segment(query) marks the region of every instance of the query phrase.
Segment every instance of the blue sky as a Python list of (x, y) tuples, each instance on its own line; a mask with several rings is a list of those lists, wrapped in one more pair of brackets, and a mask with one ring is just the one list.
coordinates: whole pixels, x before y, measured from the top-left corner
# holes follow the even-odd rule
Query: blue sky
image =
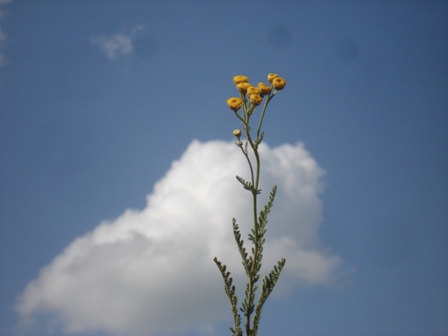
[(265, 305), (258, 335), (351, 336), (440, 336), (448, 334), (448, 6), (445, 1), (123, 1), (0, 1), (0, 335), (230, 335), (231, 314), (218, 271), (212, 260), (215, 254), (229, 265), (241, 289), (245, 285), (231, 233), (231, 216), (237, 216), (244, 224), (247, 196), (232, 177), (246, 169), (234, 146), (231, 131), (240, 125), (224, 101), (237, 94), (231, 79), (235, 74), (247, 75), (254, 84), (266, 80), (267, 73), (276, 72), (287, 80), (287, 86), (272, 102), (265, 120), (264, 179), (266, 193), (272, 183), (279, 184), (278, 201), (272, 210), (267, 236), (266, 259), (286, 256), (287, 263), (276, 292)]

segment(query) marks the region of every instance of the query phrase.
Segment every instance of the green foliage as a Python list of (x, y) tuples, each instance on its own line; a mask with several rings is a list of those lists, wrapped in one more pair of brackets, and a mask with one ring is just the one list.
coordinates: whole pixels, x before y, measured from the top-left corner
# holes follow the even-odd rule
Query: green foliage
[(242, 336), (243, 332), (240, 327), (241, 321), (241, 317), (238, 312), (238, 308), (237, 305), (238, 301), (237, 297), (235, 293), (235, 286), (232, 286), (233, 280), (230, 276), (230, 272), (226, 272), (226, 266), (221, 264), (215, 256), (214, 260), (218, 267), (222, 275), (224, 282), (225, 291), (230, 301), (232, 313), (234, 318), (234, 328), (230, 328), (234, 335), (235, 336)]
[[(245, 336), (257, 336), (259, 324), (263, 306), (269, 296), (272, 292), (278, 280), (286, 261), (283, 257), (273, 268), (271, 272), (263, 277), (261, 285), (261, 291), (257, 303), (255, 299), (263, 257), (263, 247), (267, 230), (268, 216), (273, 206), (277, 188), (275, 185), (270, 194), (268, 202), (257, 216), (257, 196), (262, 192), (259, 188), (259, 180), (261, 168), (258, 147), (263, 140), (264, 132), (260, 131), (267, 106), (276, 93), (287, 84), (283, 79), (273, 80), (277, 75), (269, 74), (268, 78), (271, 83), (270, 89), (266, 84), (263, 89), (264, 95), (267, 95), (259, 121), (255, 140), (251, 136), (249, 122), (251, 116), (255, 114), (257, 106), (253, 104), (258, 99), (250, 99), (245, 91), (240, 90), (240, 98), (230, 98), (227, 102), (229, 106), (234, 112), (237, 118), (242, 122), (244, 132), (247, 138), (245, 145), (240, 141), (241, 131), (235, 129), (234, 134), (238, 140), (236, 144), (248, 161), (251, 177), (249, 181), (239, 176), (235, 176), (241, 185), (252, 194), (253, 206), (253, 227), (248, 235), (248, 240), (252, 243), (250, 255), (244, 245), (239, 228), (235, 218), (233, 220), (233, 233), (242, 261), (248, 281), (246, 285), (245, 296), (239, 309), (237, 305), (238, 301), (232, 279), (226, 267), (215, 256), (214, 260), (223, 276), (225, 292), (229, 299), (234, 322), (234, 326), (230, 328), (234, 336), (243, 336), (243, 330), (241, 326), (242, 320), (240, 311), (245, 318)], [(234, 80), (235, 84), (248, 83), (248, 78), (244, 76), (236, 76)], [(253, 165), (248, 152), (249, 144), (256, 160)], [(237, 112), (242, 108), (241, 114)]]
[(286, 262), (286, 261), (283, 257), (274, 267), (268, 276), (264, 276), (262, 282), (262, 291), (256, 308), (256, 312), (254, 317), (252, 335), (255, 336), (257, 335), (259, 323), (261, 315), (262, 308), (268, 297), (273, 290), (275, 285), (277, 282), (281, 272)]
[(248, 190), (255, 193), (259, 194), (261, 193), (261, 189), (256, 191), (252, 183), (245, 180), (239, 176), (236, 176), (236, 179), (243, 185), (244, 189)]

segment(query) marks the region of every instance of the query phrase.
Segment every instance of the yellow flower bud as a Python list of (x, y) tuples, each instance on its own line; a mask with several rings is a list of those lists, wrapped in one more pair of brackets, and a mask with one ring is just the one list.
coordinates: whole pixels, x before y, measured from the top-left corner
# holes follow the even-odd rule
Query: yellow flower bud
[(239, 139), (241, 135), (241, 130), (237, 129), (236, 128), (233, 132), (234, 136), (235, 136)]
[(241, 75), (238, 75), (234, 77), (233, 80), (235, 84), (236, 85), (240, 83), (248, 82), (249, 80), (249, 78), (245, 76)]
[(247, 88), (247, 93), (249, 96), (253, 94), (258, 95), (260, 94), (260, 90), (258, 88), (251, 86)]
[(279, 76), (276, 74), (270, 73), (267, 78), (270, 83), (272, 83), (273, 79)]
[(260, 96), (262, 97), (269, 94), (270, 93), (272, 89), (267, 85), (263, 83), (260, 82), (258, 85), (258, 88), (260, 92)]
[(243, 101), (239, 98), (232, 97), (227, 100), (227, 103), (230, 108), (231, 109), (236, 112), (237, 111), (240, 109), (243, 104)]
[(246, 93), (247, 89), (252, 85), (247, 82), (241, 82), (243, 83), (238, 83), (236, 86), (239, 92), (244, 93), (242, 94)]
[(286, 82), (283, 78), (277, 77), (273, 79), (272, 83), (273, 87), (277, 90), (281, 90), (285, 87), (286, 83)]
[(258, 96), (260, 95), (255, 94), (251, 94), (250, 96), (250, 100), (251, 102), (254, 106), (258, 106), (260, 105), (262, 101), (262, 97)]

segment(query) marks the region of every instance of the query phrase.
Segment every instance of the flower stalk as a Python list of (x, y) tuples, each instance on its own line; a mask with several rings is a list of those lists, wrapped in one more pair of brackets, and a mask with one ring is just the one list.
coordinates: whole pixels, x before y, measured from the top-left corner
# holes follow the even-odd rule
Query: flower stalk
[[(261, 129), (266, 110), (269, 103), (276, 94), (285, 87), (286, 81), (275, 74), (268, 74), (268, 80), (271, 84), (258, 83), (258, 87), (250, 86), (248, 77), (239, 75), (234, 77), (234, 82), (240, 94), (240, 98), (232, 97), (227, 100), (228, 106), (242, 123), (242, 127), (247, 140), (244, 146), (240, 138), (242, 133), (239, 129), (232, 131), (239, 141), (235, 143), (247, 160), (250, 172), (250, 182), (237, 175), (236, 177), (243, 187), (251, 193), (252, 197), (253, 227), (248, 237), (252, 245), (250, 256), (243, 243), (237, 222), (233, 218), (233, 232), (248, 280), (246, 286), (245, 297), (239, 310), (237, 305), (238, 299), (235, 293), (235, 287), (226, 266), (221, 263), (215, 256), (214, 260), (223, 276), (225, 291), (230, 301), (234, 322), (234, 326), (230, 328), (234, 336), (243, 336), (242, 320), (240, 310), (244, 315), (244, 330), (246, 336), (256, 336), (258, 331), (262, 308), (273, 289), (285, 264), (285, 259), (281, 259), (269, 274), (263, 277), (258, 303), (255, 302), (255, 294), (258, 288), (257, 284), (260, 277), (263, 255), (264, 236), (266, 232), (267, 217), (273, 204), (277, 187), (273, 187), (268, 202), (258, 215), (257, 202), (257, 197), (261, 192), (259, 186), (261, 165), (258, 148), (264, 137), (264, 133)], [(259, 119), (255, 138), (251, 135), (250, 120), (256, 109), (261, 103), (265, 100)], [(249, 155), (248, 146), (255, 159), (254, 165)]]

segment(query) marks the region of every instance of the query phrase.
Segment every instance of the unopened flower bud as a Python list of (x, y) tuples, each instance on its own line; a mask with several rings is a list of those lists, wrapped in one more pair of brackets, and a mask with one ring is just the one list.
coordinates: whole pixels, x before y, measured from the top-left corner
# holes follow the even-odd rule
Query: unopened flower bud
[(237, 137), (239, 139), (241, 135), (241, 130), (237, 129), (236, 129), (233, 131), (233, 135)]

